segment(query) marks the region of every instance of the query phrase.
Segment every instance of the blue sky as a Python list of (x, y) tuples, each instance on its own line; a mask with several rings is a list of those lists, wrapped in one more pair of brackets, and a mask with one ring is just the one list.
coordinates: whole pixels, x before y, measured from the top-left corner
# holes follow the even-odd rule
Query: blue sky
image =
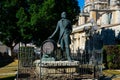
[(78, 0), (78, 3), (81, 9), (83, 9), (84, 4), (84, 0)]

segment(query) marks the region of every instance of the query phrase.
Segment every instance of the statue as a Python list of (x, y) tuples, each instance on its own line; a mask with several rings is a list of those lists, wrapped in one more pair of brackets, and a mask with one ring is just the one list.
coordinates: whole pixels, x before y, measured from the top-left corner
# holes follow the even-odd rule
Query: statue
[(62, 12), (61, 15), (61, 19), (58, 21), (56, 29), (54, 32), (49, 38), (52, 38), (59, 30), (59, 35), (58, 44), (60, 44), (60, 47), (63, 53), (64, 50), (66, 52), (67, 60), (70, 61), (71, 61), (70, 52), (70, 47), (69, 46), (71, 43), (70, 35), (72, 31), (72, 27), (71, 22), (67, 19), (66, 18), (66, 12)]

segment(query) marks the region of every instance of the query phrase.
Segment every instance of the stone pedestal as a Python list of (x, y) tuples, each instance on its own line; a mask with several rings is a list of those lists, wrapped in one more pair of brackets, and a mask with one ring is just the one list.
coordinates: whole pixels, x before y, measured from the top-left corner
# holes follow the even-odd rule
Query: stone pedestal
[(49, 74), (58, 75), (56, 76), (61, 75), (62, 75), (74, 73), (77, 73), (78, 71), (79, 62), (77, 61), (45, 61), (41, 62), (39, 66), (36, 66), (36, 70), (38, 74), (45, 75), (49, 75), (47, 74), (51, 75)]
[(55, 58), (49, 55), (45, 54), (43, 55), (41, 60), (44, 61), (55, 61)]

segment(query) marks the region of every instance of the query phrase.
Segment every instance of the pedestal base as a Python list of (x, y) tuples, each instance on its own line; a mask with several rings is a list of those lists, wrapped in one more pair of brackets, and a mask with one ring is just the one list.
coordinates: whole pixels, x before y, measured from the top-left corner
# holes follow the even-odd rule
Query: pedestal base
[(52, 74), (56, 75), (61, 74), (65, 75), (63, 74), (77, 73), (79, 65), (79, 62), (77, 61), (42, 61), (39, 66), (36, 66), (36, 69), (37, 73), (43, 75)]
[(55, 61), (55, 58), (49, 55), (45, 54), (43, 55), (41, 60), (46, 62), (47, 61)]

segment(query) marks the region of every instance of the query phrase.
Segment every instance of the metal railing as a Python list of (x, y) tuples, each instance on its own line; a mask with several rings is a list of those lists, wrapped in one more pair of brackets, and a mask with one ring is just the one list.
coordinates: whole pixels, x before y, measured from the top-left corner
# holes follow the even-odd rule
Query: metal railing
[[(28, 49), (26, 48), (22, 49), (21, 47), (19, 54), (18, 61), (19, 59), (18, 71), (18, 75), (17, 80), (69, 80), (67, 79), (72, 80), (79, 79), (77, 80), (86, 79), (98, 79), (102, 73), (102, 53), (98, 51), (99, 52), (95, 51), (94, 54), (86, 53), (87, 52), (81, 53), (72, 53), (71, 56), (73, 60), (74, 60), (73, 63), (71, 60), (71, 62), (67, 61), (69, 62), (63, 61), (58, 61), (58, 64), (56, 60), (55, 62), (49, 61), (48, 63), (44, 63), (38, 59), (36, 60), (35, 57), (37, 56), (38, 58), (38, 55), (33, 54), (35, 53), (34, 52), (33, 48), (28, 48)], [(74, 64), (74, 62), (75, 61), (78, 61), (77, 62), (77, 63), (75, 62), (75, 63), (75, 65), (71, 66), (69, 65)], [(34, 61), (39, 61), (35, 63), (37, 64), (34, 64)], [(58, 51), (55, 52), (58, 53)]]

